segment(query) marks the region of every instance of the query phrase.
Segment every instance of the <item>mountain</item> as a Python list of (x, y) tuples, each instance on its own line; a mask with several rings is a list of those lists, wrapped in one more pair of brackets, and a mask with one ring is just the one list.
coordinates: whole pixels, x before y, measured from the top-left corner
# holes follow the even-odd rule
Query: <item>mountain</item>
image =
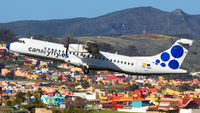
[(119, 11), (111, 13), (101, 16), (93, 18), (82, 18), (64, 19), (58, 20), (36, 21), (21, 21), (6, 23), (0, 23), (0, 28), (5, 28), (14, 31), (18, 35), (25, 36), (29, 34), (37, 34), (50, 35), (56, 37), (65, 37), (69, 32), (73, 36), (91, 36), (114, 35), (134, 34), (149, 33), (155, 33), (167, 35), (186, 34), (195, 38), (200, 38), (200, 15), (190, 15), (184, 12), (180, 9), (177, 9), (171, 12), (167, 12), (157, 9), (150, 7), (140, 7), (138, 8), (132, 8)]

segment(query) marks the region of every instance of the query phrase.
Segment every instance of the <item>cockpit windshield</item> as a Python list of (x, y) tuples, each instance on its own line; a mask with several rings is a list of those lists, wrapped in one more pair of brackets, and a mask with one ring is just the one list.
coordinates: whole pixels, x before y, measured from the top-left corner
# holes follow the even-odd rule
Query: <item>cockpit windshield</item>
[(25, 44), (25, 41), (23, 40), (17, 40), (14, 42), (23, 43)]

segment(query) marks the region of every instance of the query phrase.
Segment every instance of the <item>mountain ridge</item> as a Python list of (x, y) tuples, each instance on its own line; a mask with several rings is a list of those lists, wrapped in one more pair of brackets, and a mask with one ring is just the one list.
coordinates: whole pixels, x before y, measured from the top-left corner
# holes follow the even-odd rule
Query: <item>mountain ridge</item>
[(37, 34), (50, 35), (56, 37), (63, 37), (70, 33), (73, 36), (94, 36), (117, 35), (134, 34), (151, 33), (155, 33), (167, 35), (180, 34), (188, 34), (195, 38), (200, 38), (200, 15), (190, 15), (186, 13), (180, 9), (176, 9), (170, 12), (163, 11), (152, 7), (139, 7), (137, 8), (131, 8), (118, 11), (110, 13), (100, 16), (92, 18), (78, 17), (80, 18), (64, 19), (42, 20), (27, 20), (5, 23), (0, 23), (0, 28), (5, 28), (14, 31), (17, 35), (26, 36), (30, 34)]

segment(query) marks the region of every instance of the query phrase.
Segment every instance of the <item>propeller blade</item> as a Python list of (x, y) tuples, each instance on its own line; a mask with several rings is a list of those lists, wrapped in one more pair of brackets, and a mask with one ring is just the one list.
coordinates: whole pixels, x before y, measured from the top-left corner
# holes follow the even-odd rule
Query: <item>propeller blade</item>
[(64, 46), (66, 49), (66, 56), (68, 51), (71, 38), (71, 37), (70, 33), (67, 37), (67, 41), (65, 42)]

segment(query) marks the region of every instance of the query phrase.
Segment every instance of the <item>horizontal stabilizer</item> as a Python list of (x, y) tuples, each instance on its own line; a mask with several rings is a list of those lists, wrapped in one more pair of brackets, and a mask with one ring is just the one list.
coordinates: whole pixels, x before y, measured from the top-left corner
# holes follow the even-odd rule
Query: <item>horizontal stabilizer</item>
[(177, 68), (176, 73), (187, 73), (187, 70), (182, 69), (178, 69)]

